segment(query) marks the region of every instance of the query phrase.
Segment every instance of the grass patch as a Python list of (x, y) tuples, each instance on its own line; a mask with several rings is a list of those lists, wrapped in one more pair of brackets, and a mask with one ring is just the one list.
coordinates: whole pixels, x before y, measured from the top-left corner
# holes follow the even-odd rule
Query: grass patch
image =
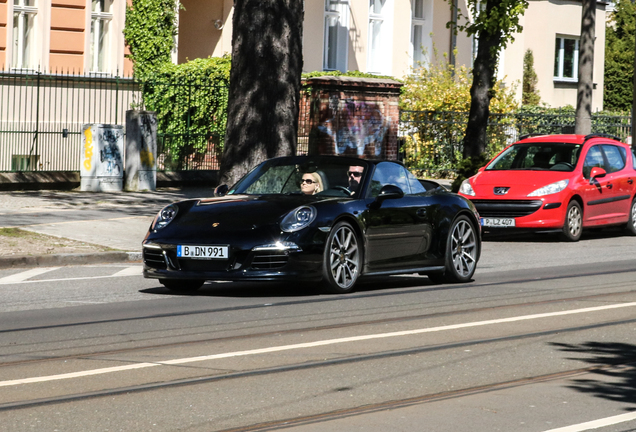
[(16, 238), (37, 237), (37, 234), (32, 233), (28, 231), (22, 230), (18, 228), (0, 228), (0, 236)]

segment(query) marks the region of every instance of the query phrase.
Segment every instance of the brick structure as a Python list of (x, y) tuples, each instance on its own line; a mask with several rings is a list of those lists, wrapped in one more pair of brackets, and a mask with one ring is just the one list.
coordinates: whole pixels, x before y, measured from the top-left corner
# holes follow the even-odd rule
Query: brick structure
[(345, 155), (371, 159), (397, 160), (398, 151), (397, 132), (399, 117), (398, 100), (402, 83), (388, 79), (360, 78), (337, 76), (325, 76), (306, 80), (303, 84), (305, 89), (300, 105), (298, 154), (306, 153), (312, 155)]

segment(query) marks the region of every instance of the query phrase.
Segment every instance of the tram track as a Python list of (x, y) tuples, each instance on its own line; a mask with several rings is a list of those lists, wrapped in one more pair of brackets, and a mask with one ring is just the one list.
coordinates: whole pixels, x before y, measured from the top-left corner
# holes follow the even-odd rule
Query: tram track
[[(247, 333), (228, 336), (207, 338), (185, 341), (154, 344), (131, 347), (127, 348), (85, 352), (68, 355), (50, 356), (39, 358), (24, 360), (1, 362), (0, 369), (8, 367), (41, 364), (73, 359), (90, 359), (102, 356), (124, 354), (156, 349), (179, 348), (203, 344), (254, 339), (273, 336), (284, 336), (350, 328), (373, 325), (393, 324), (398, 323), (455, 316), (459, 317), (470, 314), (524, 308), (579, 301), (596, 300), (603, 298), (609, 299), (636, 293), (636, 289), (619, 292), (596, 294), (538, 301), (532, 302), (473, 308), (451, 311), (359, 321), (326, 325), (310, 326), (285, 330), (277, 330), (253, 333)], [(23, 355), (36, 356), (38, 352), (30, 352), (23, 354), (12, 354), (15, 355)], [(55, 341), (59, 343), (70, 343), (73, 339)], [(103, 320), (84, 325), (101, 324), (105, 323)], [(274, 307), (279, 305), (277, 304), (260, 307)], [(12, 349), (20, 345), (13, 344)], [(24, 331), (22, 328), (17, 331)]]
[[(201, 385), (215, 382), (270, 375), (349, 364), (359, 363), (396, 357), (401, 357), (441, 351), (535, 338), (540, 338), (557, 334), (571, 333), (636, 323), (636, 319), (632, 319), (553, 329), (544, 331), (489, 338), (479, 339), (394, 350), (348, 356), (326, 360), (297, 363), (243, 371), (158, 382), (72, 394), (14, 402), (0, 403), (0, 412), (29, 408), (37, 406), (69, 403), (88, 399), (159, 390), (169, 388)], [(453, 397), (460, 397), (471, 394), (566, 377), (588, 372), (606, 370), (617, 367), (631, 366), (636, 364), (636, 352), (631, 356), (625, 356), (601, 366), (597, 365), (512, 380), (484, 385), (472, 388), (419, 396), (396, 401), (385, 402), (329, 413), (330, 416), (337, 416), (368, 412), (372, 410), (385, 409)], [(229, 430), (228, 431), (270, 430), (271, 424)], [(327, 419), (323, 415), (306, 417), (314, 421)], [(289, 420), (282, 420), (275, 425), (288, 424)], [(165, 364), (158, 361), (157, 365)]]

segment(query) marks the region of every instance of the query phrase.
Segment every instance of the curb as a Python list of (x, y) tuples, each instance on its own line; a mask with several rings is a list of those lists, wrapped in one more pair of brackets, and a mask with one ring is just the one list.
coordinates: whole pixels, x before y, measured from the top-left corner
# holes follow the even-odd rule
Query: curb
[(100, 253), (58, 254), (48, 255), (17, 257), (0, 257), (0, 269), (17, 268), (79, 265), (88, 264), (99, 264), (125, 262), (139, 262), (143, 259), (141, 252), (104, 252)]

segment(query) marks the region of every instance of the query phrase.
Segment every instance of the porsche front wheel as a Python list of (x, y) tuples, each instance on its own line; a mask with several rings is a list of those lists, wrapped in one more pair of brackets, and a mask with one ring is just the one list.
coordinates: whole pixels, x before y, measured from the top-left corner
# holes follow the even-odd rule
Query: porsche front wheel
[(360, 274), (362, 259), (362, 247), (357, 235), (352, 226), (346, 222), (339, 222), (334, 226), (329, 235), (326, 243), (323, 261), (323, 278), (326, 283), (326, 288), (333, 293), (347, 293), (353, 291), (354, 286)]

